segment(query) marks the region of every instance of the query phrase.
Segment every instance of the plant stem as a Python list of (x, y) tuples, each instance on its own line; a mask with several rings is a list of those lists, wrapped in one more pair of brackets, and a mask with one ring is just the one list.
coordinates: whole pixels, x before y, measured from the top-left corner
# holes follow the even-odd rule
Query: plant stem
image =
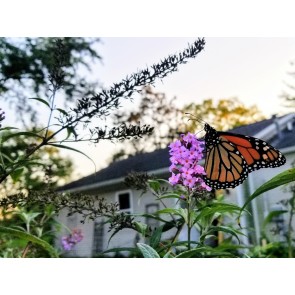
[(188, 193), (188, 204), (187, 202), (188, 218), (187, 226), (188, 234), (188, 250), (192, 249), (191, 248), (191, 219), (190, 221), (191, 217), (191, 211), (190, 213), (191, 208), (191, 195), (189, 190)]
[(292, 226), (292, 222), (294, 214), (294, 209), (295, 194), (290, 201), (290, 203), (291, 207), (289, 220), (288, 225), (288, 231), (287, 235), (288, 243), (288, 256), (289, 258), (293, 258), (292, 240), (292, 230), (293, 232)]
[(31, 244), (31, 242), (29, 241), (26, 246), (22, 254), (21, 258), (25, 258)]

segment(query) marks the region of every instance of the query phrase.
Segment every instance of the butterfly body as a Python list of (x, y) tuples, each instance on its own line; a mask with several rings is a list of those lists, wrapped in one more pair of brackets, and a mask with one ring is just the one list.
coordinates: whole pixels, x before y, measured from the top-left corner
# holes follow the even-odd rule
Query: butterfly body
[(232, 188), (237, 186), (243, 182), (247, 178), (249, 173), (260, 168), (277, 167), (285, 164), (286, 160), (282, 153), (263, 140), (255, 138), (250, 136), (246, 136), (229, 132), (221, 132), (217, 131), (206, 122), (204, 129), (206, 131), (205, 140), (206, 151), (205, 166), (206, 175), (205, 180), (206, 184), (212, 188), (218, 189), (227, 188)]

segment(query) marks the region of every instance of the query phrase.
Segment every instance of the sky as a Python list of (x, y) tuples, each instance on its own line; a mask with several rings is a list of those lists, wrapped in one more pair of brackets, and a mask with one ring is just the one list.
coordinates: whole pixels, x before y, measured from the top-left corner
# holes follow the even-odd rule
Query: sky
[[(248, 107), (256, 104), (265, 115), (281, 114), (289, 111), (282, 107), (279, 97), (286, 88), (285, 81), (293, 81), (287, 73), (292, 69), (290, 62), (295, 59), (295, 38), (220, 38), (206, 38), (205, 50), (198, 55), (196, 59), (192, 59), (187, 64), (179, 66), (179, 71), (170, 75), (161, 81), (157, 82), (154, 87), (155, 91), (164, 92), (170, 97), (177, 97), (176, 104), (180, 106), (191, 102), (200, 103), (207, 98), (212, 98), (216, 100), (223, 98), (237, 97)], [(93, 73), (105, 87), (109, 87), (114, 82), (118, 82), (129, 74), (157, 62), (169, 54), (177, 53), (186, 47), (188, 43), (194, 42), (195, 38), (103, 38), (98, 50), (104, 60), (98, 65)], [(95, 146), (87, 143), (70, 145), (80, 149), (94, 160), (98, 170), (106, 166), (110, 157), (111, 153), (119, 149), (118, 145), (108, 142), (102, 142)], [(77, 168), (75, 177), (83, 176), (93, 173), (95, 169), (91, 162), (82, 156), (70, 154), (74, 157)], [(135, 107), (138, 102), (137, 97), (132, 104), (126, 103), (123, 108)]]

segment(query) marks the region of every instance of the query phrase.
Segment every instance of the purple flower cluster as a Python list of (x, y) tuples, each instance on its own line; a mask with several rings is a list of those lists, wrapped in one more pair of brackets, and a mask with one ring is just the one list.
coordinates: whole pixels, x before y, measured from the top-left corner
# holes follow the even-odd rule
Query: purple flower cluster
[(67, 251), (68, 251), (72, 250), (75, 245), (83, 239), (83, 235), (81, 229), (73, 229), (71, 234), (70, 234), (67, 236), (62, 237), (62, 241), (61, 241), (63, 249)]
[(203, 175), (207, 175), (206, 174), (203, 167), (197, 164), (202, 158), (203, 154), (203, 142), (198, 140), (194, 134), (188, 133), (186, 135), (182, 134), (180, 140), (177, 140), (169, 145), (170, 151), (169, 150), (170, 156), (171, 166), (169, 167), (169, 171), (172, 172), (172, 176), (169, 178), (169, 182), (173, 185), (180, 184), (185, 186), (191, 189), (197, 187), (202, 189), (206, 189), (207, 191), (211, 191), (210, 187), (206, 185), (203, 179)]

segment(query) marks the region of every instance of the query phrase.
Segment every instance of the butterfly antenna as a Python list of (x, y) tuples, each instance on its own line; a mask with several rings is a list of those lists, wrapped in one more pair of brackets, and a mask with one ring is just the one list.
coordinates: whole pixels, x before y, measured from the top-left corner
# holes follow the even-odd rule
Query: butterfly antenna
[[(184, 114), (189, 115), (190, 119), (189, 117), (189, 120), (194, 120), (202, 124), (206, 124), (206, 122), (199, 117), (196, 116), (190, 113), (186, 113)], [(191, 118), (192, 117), (194, 118)]]

